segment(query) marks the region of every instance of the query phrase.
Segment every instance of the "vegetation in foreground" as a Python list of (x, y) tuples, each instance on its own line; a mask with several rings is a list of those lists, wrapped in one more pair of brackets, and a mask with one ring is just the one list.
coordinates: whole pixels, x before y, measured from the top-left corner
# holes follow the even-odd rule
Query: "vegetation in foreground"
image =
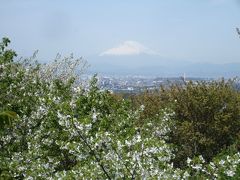
[(153, 92), (147, 92), (130, 98), (126, 100), (108, 92), (99, 90), (95, 76), (87, 86), (82, 86), (78, 77), (75, 72), (77, 68), (84, 66), (84, 62), (71, 58), (57, 59), (53, 64), (45, 65), (37, 63), (33, 59), (14, 61), (15, 52), (6, 48), (11, 41), (4, 37), (0, 47), (0, 177), (4, 179), (43, 179), (47, 178), (56, 179), (69, 179), (73, 178), (88, 179), (185, 179), (193, 178), (200, 179), (239, 179), (240, 175), (239, 165), (240, 161), (239, 145), (240, 105), (240, 94), (233, 87), (234, 82), (226, 81), (194, 84), (190, 82), (182, 86), (176, 85)]

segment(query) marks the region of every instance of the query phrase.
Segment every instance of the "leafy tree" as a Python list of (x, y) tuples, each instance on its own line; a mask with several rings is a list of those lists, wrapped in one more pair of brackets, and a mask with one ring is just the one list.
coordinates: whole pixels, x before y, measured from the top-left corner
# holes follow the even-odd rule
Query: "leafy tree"
[[(238, 178), (239, 172), (240, 157), (238, 152), (230, 153), (225, 153), (221, 156), (216, 156), (210, 163), (203, 158), (212, 153), (208, 142), (200, 141), (194, 137), (208, 137), (218, 148), (222, 148), (228, 140), (229, 144), (236, 138), (238, 127), (237, 117), (238, 113), (238, 94), (226, 83), (199, 84), (195, 85), (191, 83), (183, 87), (174, 86), (169, 89), (162, 89), (161, 94), (157, 94), (157, 98), (161, 99), (161, 103), (154, 99), (153, 103), (143, 104), (140, 97), (139, 107), (134, 107), (131, 102), (116, 96), (107, 91), (103, 91), (98, 88), (96, 75), (88, 84), (83, 86), (77, 76), (77, 67), (83, 61), (75, 61), (73, 57), (60, 59), (50, 64), (44, 65), (34, 62), (32, 58), (21, 61), (14, 60), (15, 54), (10, 50), (6, 49), (9, 42), (5, 38), (1, 44), (0, 81), (1, 85), (0, 118), (1, 127), (0, 136), (0, 179), (125, 179), (189, 179), (189, 177), (206, 179), (227, 178)], [(178, 163), (184, 162), (184, 158), (179, 160), (183, 147), (189, 147), (190, 151), (183, 151), (188, 156), (196, 155), (191, 142), (197, 142), (197, 153), (200, 153), (202, 147), (207, 148), (203, 152), (204, 157), (200, 156), (187, 160), (186, 169), (175, 168), (170, 160), (174, 159)], [(174, 157), (172, 144), (167, 142), (174, 142), (179, 149)], [(192, 130), (192, 126), (187, 125), (193, 121), (202, 128)], [(227, 140), (218, 144), (215, 140), (225, 135)], [(159, 103), (152, 112), (151, 106), (155, 103)], [(209, 128), (206, 124), (215, 124)], [(216, 138), (211, 135), (215, 132)], [(7, 52), (12, 52), (11, 57)], [(190, 132), (192, 136), (185, 134)], [(211, 115), (216, 118), (212, 120)], [(178, 139), (179, 135), (184, 136)]]
[(168, 141), (176, 145), (174, 162), (175, 166), (180, 167), (185, 166), (187, 157), (192, 157), (200, 155), (203, 155), (206, 161), (210, 161), (211, 159), (225, 148), (237, 141), (238, 141), (239, 135), (240, 99), (239, 92), (234, 87), (234, 82), (230, 80), (226, 82), (223, 79), (222, 81), (204, 82), (199, 82), (195, 83), (191, 82), (180, 85), (172, 85), (169, 87), (163, 87), (157, 91), (149, 91), (132, 98), (134, 103), (138, 108), (142, 103), (145, 107), (145, 108), (142, 114), (141, 124), (147, 123), (149, 118), (155, 117), (161, 113), (161, 109), (168, 107), (172, 109), (175, 113), (172, 118), (174, 126), (170, 126), (172, 129), (169, 135), (170, 139)]
[[(17, 62), (12, 59), (9, 61), (2, 61), (1, 68), (1, 82), (5, 85), (0, 87), (2, 100), (0, 105), (2, 109), (6, 108), (10, 109), (18, 114), (18, 122), (13, 122), (12, 126), (4, 129), (0, 141), (0, 171), (1, 177), (21, 178), (34, 178), (39, 177), (46, 178), (53, 177), (57, 178), (64, 177), (75, 177), (82, 178), (87, 177), (94, 178), (135, 178), (143, 176), (148, 177), (152, 177), (157, 176), (156, 169), (167, 169), (171, 154), (169, 147), (159, 135), (160, 131), (158, 127), (152, 127), (153, 123), (138, 129), (136, 125), (140, 118), (139, 114), (140, 110), (131, 110), (130, 103), (122, 99), (118, 100), (108, 92), (102, 91), (97, 87), (96, 77), (93, 79), (88, 86), (84, 87), (76, 84), (74, 72), (75, 62), (71, 63), (65, 59), (49, 66), (42, 65), (37, 63), (26, 60), (22, 62)], [(65, 67), (62, 71), (58, 71), (59, 64), (62, 67), (73, 66), (67, 74)], [(4, 47), (3, 54), (7, 51)]]
[(187, 157), (191, 157), (202, 154), (205, 159), (209, 161), (224, 148), (234, 143), (239, 136), (240, 114), (240, 103), (239, 94), (234, 88), (233, 90), (232, 82), (226, 82), (224, 80), (217, 82), (209, 82), (211, 83), (201, 82), (195, 84), (191, 82), (186, 84), (184, 87), (178, 86), (172, 86), (171, 91), (172, 101), (174, 102), (174, 106), (176, 126), (171, 135), (171, 141), (179, 147), (176, 153), (175, 163), (180, 165), (182, 160)]

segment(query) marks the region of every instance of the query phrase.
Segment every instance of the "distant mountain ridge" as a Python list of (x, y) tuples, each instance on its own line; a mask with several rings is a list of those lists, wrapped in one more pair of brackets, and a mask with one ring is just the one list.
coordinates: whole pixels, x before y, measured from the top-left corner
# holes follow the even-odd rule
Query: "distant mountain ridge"
[(137, 75), (152, 76), (173, 77), (177, 77), (181, 76), (185, 73), (188, 77), (203, 77), (218, 78), (223, 77), (230, 78), (240, 76), (240, 63), (227, 63), (223, 64), (205, 63), (195, 63), (177, 59), (163, 58), (165, 57), (157, 56), (142, 55), (140, 56), (100, 56), (102, 57), (95, 56), (87, 58), (87, 59), (91, 65), (90, 70), (89, 68), (90, 73), (99, 73), (113, 75)]

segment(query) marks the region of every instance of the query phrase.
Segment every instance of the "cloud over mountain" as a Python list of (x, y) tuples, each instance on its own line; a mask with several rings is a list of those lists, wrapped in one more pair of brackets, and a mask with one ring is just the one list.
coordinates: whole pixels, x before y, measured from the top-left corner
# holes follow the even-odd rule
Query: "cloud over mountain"
[(104, 56), (109, 55), (114, 56), (131, 55), (147, 54), (150, 55), (158, 55), (159, 53), (145, 46), (138, 42), (134, 41), (126, 41), (116, 47), (111, 48), (99, 54), (99, 56)]

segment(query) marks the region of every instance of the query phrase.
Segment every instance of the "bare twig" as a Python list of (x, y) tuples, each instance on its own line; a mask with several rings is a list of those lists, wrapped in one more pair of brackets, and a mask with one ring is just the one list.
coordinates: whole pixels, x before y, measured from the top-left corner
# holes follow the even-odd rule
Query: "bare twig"
[(236, 29), (237, 33), (239, 36), (240, 39), (240, 29), (237, 27)]

